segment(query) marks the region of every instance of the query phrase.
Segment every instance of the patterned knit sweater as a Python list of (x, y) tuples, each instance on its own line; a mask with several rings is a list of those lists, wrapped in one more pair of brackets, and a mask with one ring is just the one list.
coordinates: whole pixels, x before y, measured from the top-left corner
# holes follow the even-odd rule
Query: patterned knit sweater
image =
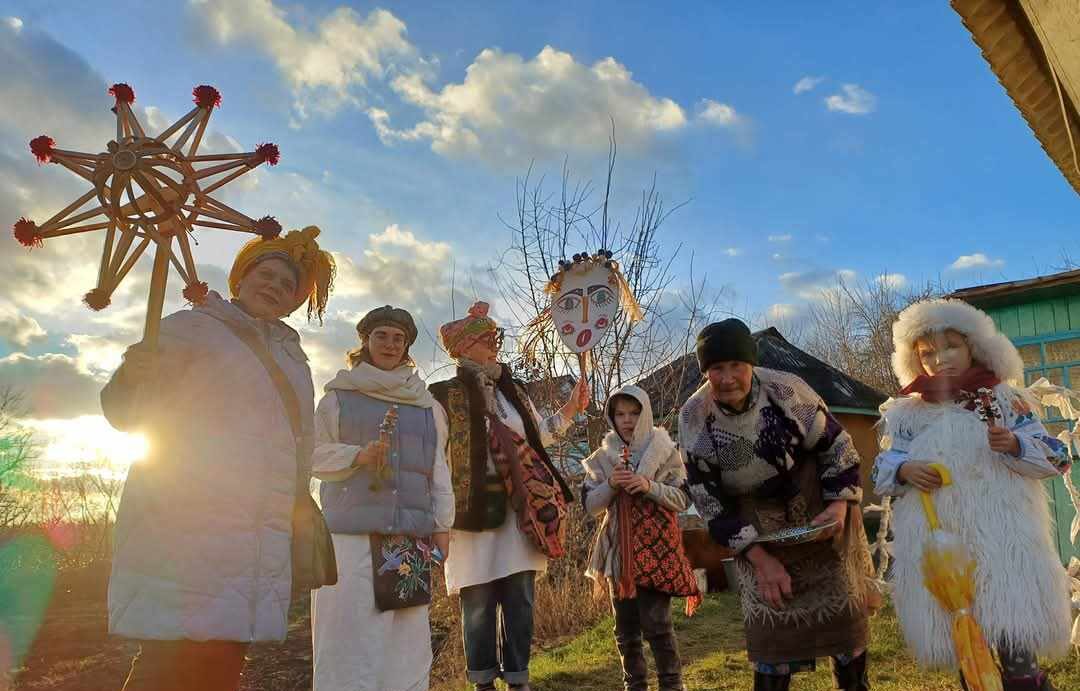
[(860, 501), (862, 494), (859, 470), (860, 460), (851, 439), (828, 410), (821, 398), (801, 379), (793, 374), (755, 367), (749, 405), (745, 411), (737, 414), (720, 408), (714, 401), (707, 382), (684, 404), (679, 417), (679, 439), (685, 454), (691, 495), (715, 542), (738, 551), (748, 548), (758, 536), (758, 527), (738, 513), (738, 497), (746, 496), (781, 502), (791, 501), (801, 491), (794, 480), (799, 466), (806, 463), (816, 463), (819, 469), (823, 498), (827, 502), (837, 499)]

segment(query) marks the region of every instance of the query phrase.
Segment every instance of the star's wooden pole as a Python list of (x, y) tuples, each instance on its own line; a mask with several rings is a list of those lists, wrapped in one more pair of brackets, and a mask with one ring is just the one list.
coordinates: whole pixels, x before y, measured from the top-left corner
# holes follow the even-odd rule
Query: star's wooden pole
[(171, 233), (166, 232), (158, 235), (151, 277), (143, 341), (150, 350), (156, 351), (157, 347), (170, 262), (172, 237)]

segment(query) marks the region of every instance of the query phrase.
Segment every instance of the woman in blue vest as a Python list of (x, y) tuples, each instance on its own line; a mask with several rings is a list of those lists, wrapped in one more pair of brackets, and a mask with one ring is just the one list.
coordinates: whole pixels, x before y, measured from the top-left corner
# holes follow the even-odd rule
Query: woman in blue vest
[(371, 311), (356, 325), (361, 347), (348, 353), (349, 369), (341, 370), (325, 388), (326, 393), (317, 407), (313, 474), (321, 480), (321, 502), (333, 539), (339, 571), (339, 584), (312, 593), (312, 624), (315, 691), (426, 691), (432, 658), (428, 613), (431, 585), (430, 568), (449, 552), (449, 529), (454, 520), (454, 501), (445, 454), (448, 427), (445, 414), (417, 374), (408, 350), (418, 335), (409, 312), (386, 305)]

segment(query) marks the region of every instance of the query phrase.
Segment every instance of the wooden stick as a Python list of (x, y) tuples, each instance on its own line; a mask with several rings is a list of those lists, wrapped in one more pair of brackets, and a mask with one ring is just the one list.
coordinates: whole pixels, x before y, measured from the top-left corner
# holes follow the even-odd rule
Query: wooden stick
[(177, 241), (180, 247), (189, 276), (194, 277), (190, 280), (185, 277), (185, 284), (188, 284), (196, 280), (196, 266), (190, 246), (190, 240), (188, 236), (188, 232), (182, 232), (177, 234)]
[(101, 154), (90, 154), (85, 152), (81, 152), (68, 150), (55, 149), (51, 152), (53, 156), (59, 155), (64, 157), (98, 162), (104, 160), (105, 156)]
[(144, 235), (141, 240), (140, 244), (132, 251), (122, 267), (115, 275), (109, 290), (114, 290), (126, 276), (144, 251), (151, 241), (149, 237)]
[(167, 175), (160, 171), (155, 166), (150, 166), (144, 170), (158, 182), (162, 183), (176, 194), (179, 199), (187, 195), (187, 189), (181, 184)]
[(214, 154), (200, 155), (187, 158), (190, 163), (217, 161), (234, 160), (247, 160), (254, 155), (250, 152), (241, 152), (243, 153), (221, 154)]
[(171, 147), (177, 154), (183, 155), (182, 148), (198, 126), (200, 121), (196, 119), (192, 119), (181, 135)]
[(245, 166), (240, 169), (225, 177), (215, 182), (207, 188), (203, 190), (203, 194), (210, 194), (226, 184), (249, 172), (254, 169)]
[(109, 227), (109, 222), (99, 223), (62, 229), (58, 229), (40, 233), (40, 237), (46, 239), (92, 231), (105, 229)]
[(133, 134), (129, 116), (125, 110), (122, 103), (117, 103), (117, 110), (119, 116), (120, 114), (124, 138), (133, 138)]
[[(208, 168), (196, 171), (194, 179), (199, 180), (231, 170), (239, 167), (243, 167), (246, 165), (244, 161), (233, 161)], [(204, 193), (209, 193), (209, 190), (204, 190)]]
[(200, 215), (208, 216), (225, 222), (236, 223), (241, 225), (246, 224), (250, 224), (252, 221), (246, 217), (242, 219), (242, 223), (237, 221), (235, 216), (212, 209), (197, 206), (183, 205), (182, 209), (192, 212), (193, 216), (189, 221), (194, 222), (194, 217)]
[(205, 115), (200, 119), (200, 123), (194, 139), (188, 151), (187, 156), (189, 157), (195, 155), (200, 145), (208, 123), (208, 122), (213, 109), (207, 109)]
[(94, 182), (93, 171), (81, 165), (71, 162), (63, 156), (53, 156), (52, 160), (92, 183)]
[(194, 220), (190, 223), (195, 226), (239, 231), (244, 232), (253, 232), (250, 226), (246, 227), (240, 225), (234, 224), (219, 223), (210, 221), (198, 220)]
[(184, 116), (179, 119), (175, 123), (158, 135), (155, 139), (164, 146), (168, 146), (165, 141), (198, 114), (201, 108), (195, 107)]
[[(162, 196), (161, 191), (157, 184), (147, 176), (139, 172), (135, 172), (133, 176), (143, 190), (152, 197), (157, 206), (154, 210), (157, 214), (162, 214), (171, 208), (171, 203)], [(130, 195), (134, 190), (129, 190)]]
[(111, 257), (112, 248), (114, 243), (116, 231), (116, 221), (111, 218), (106, 234), (105, 242), (103, 247), (101, 263), (99, 269), (98, 286), (105, 284), (106, 273)]
[(114, 277), (118, 274), (130, 247), (136, 236), (134, 229), (128, 226), (120, 226), (120, 239), (114, 252), (109, 265), (109, 275)]
[(59, 221), (69, 214), (81, 207), (92, 198), (96, 196), (96, 189), (91, 189), (66, 207), (57, 213), (40, 226), (40, 230), (44, 230), (55, 224), (59, 227)]
[(171, 237), (158, 238), (151, 278), (143, 341), (152, 351), (157, 349), (168, 274), (168, 267), (169, 259), (172, 255), (171, 248)]
[(578, 358), (581, 381), (588, 383), (587, 364), (589, 351), (578, 353)]
[(129, 119), (129, 127), (132, 127), (139, 137), (145, 138), (146, 137), (145, 133), (134, 112), (128, 103), (122, 103)]
[(108, 215), (104, 207), (100, 206), (64, 220), (60, 223), (54, 224), (48, 229), (52, 230), (58, 230), (95, 217), (101, 215)]
[(253, 223), (253, 220), (244, 214), (234, 209), (217, 199), (209, 197), (203, 197), (200, 206), (204, 208), (209, 205), (211, 208), (219, 210), (225, 213), (230, 214), (236, 219), (240, 219), (239, 222), (249, 224)]

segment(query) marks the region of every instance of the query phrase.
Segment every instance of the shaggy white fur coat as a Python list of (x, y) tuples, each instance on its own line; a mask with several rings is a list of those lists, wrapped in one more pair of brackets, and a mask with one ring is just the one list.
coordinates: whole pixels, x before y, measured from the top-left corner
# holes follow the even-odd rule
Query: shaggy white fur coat
[[(917, 396), (889, 401), (882, 407), (885, 451), (878, 459), (874, 476), (879, 492), (903, 491), (894, 474), (904, 459), (941, 462), (952, 472), (953, 484), (934, 492), (934, 502), (944, 529), (956, 534), (972, 549), (977, 562), (974, 614), (988, 643), (1056, 658), (1068, 652), (1071, 625), (1068, 580), (1053, 545), (1047, 494), (1040, 478), (1052, 476), (1054, 449), (1044, 428), (1026, 409), (1021, 392), (1005, 383), (994, 389), (1006, 425), (1021, 439), (1022, 459), (1013, 459), (989, 449), (986, 423), (959, 403), (929, 404)], [(892, 577), (894, 601), (906, 640), (921, 664), (933, 667), (956, 667), (951, 635), (951, 619), (922, 584), (921, 556), (929, 531), (917, 491), (905, 491), (894, 503), (895, 560)], [(914, 339), (929, 332), (952, 328), (966, 335), (975, 359), (995, 371), (1002, 379), (1020, 382), (1024, 369), (1015, 348), (985, 314), (959, 301), (941, 300), (914, 304), (902, 313), (893, 330), (895, 342), (894, 370), (903, 385), (923, 372), (913, 348)], [(1045, 471), (1033, 470), (1043, 460)]]

